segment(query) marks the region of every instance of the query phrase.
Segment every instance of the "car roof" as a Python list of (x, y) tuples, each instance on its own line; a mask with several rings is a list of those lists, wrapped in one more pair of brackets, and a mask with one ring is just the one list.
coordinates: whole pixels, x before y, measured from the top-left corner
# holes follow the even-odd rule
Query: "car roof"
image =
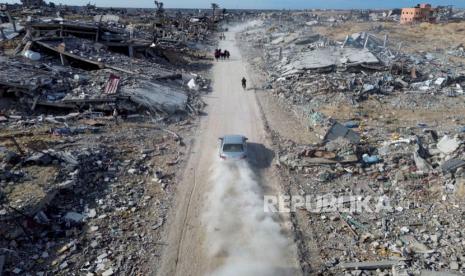
[(240, 144), (244, 142), (245, 136), (241, 135), (227, 135), (223, 137), (223, 143), (228, 144)]

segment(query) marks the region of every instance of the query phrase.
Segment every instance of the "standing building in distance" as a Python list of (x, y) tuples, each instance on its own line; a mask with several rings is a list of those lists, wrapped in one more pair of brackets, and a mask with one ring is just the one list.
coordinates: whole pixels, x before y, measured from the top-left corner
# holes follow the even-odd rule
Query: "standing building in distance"
[(409, 24), (426, 22), (433, 23), (436, 21), (435, 15), (435, 11), (430, 4), (419, 4), (415, 7), (411, 8), (403, 8), (401, 14), (400, 23), (403, 24)]

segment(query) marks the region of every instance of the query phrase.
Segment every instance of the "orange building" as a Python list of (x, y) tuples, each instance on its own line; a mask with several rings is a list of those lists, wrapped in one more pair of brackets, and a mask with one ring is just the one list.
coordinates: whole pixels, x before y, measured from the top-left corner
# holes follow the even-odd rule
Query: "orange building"
[(426, 22), (433, 22), (435, 21), (434, 14), (434, 10), (430, 4), (420, 4), (413, 8), (403, 8), (401, 14), (400, 23), (403, 24), (408, 24)]

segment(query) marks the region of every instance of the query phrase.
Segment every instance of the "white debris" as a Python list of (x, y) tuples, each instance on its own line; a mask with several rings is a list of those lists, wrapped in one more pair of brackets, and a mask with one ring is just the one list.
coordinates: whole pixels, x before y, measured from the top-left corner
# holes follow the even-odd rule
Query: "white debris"
[(96, 217), (97, 213), (95, 209), (89, 209), (87, 213), (87, 217), (89, 218), (93, 218)]
[(442, 153), (446, 154), (450, 154), (457, 150), (460, 144), (460, 141), (456, 138), (450, 138), (450, 137), (446, 135), (438, 142), (437, 147)]
[(445, 82), (446, 78), (440, 77), (441, 78), (436, 79), (435, 84), (436, 85), (440, 86)]
[(114, 272), (112, 268), (111, 268), (107, 270), (102, 273), (102, 276), (110, 276), (114, 274)]
[(188, 83), (188, 85), (187, 83), (189, 89), (192, 90), (197, 90), (199, 89), (197, 84), (196, 83), (194, 79), (191, 79)]
[(410, 231), (408, 227), (404, 226), (400, 228), (400, 232), (403, 234), (409, 233), (409, 231)]
[(23, 56), (31, 60), (36, 61), (40, 60), (41, 59), (41, 55), (40, 53), (28, 50), (23, 53)]

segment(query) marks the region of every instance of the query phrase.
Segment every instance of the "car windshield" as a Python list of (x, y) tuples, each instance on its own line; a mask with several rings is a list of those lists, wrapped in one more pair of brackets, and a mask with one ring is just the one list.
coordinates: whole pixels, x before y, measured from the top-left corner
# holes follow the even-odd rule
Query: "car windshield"
[(223, 152), (243, 152), (243, 145), (241, 144), (224, 144), (223, 147)]

